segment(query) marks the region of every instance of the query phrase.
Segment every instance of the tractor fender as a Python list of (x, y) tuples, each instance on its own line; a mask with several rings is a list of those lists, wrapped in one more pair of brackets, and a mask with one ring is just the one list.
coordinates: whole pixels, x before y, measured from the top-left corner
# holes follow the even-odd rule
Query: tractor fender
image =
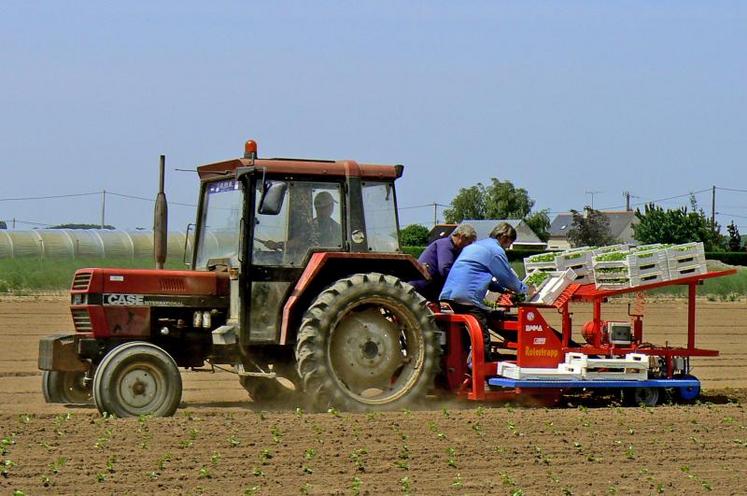
[(405, 282), (429, 277), (424, 267), (412, 256), (402, 253), (317, 252), (313, 254), (283, 307), (280, 340), (279, 344), (284, 345), (295, 342), (297, 330), (304, 312), (314, 298), (325, 288), (340, 279), (356, 273), (376, 272), (397, 277)]

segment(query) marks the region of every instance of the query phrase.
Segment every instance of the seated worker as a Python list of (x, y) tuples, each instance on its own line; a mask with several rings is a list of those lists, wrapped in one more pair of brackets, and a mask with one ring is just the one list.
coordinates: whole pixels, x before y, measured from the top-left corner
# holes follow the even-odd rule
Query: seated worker
[(335, 201), (332, 195), (326, 191), (321, 191), (314, 197), (314, 205), (316, 212), (316, 216), (312, 221), (312, 225), (315, 237), (314, 241), (321, 247), (336, 247), (342, 244), (342, 232), (340, 224), (332, 218)]
[(411, 285), (425, 298), (429, 301), (437, 301), (447, 277), (455, 261), (464, 248), (474, 242), (477, 236), (475, 228), (468, 224), (461, 224), (454, 230), (450, 236), (438, 239), (429, 244), (417, 260), (426, 268), (430, 276), (429, 280), (423, 279), (410, 281)]
[(448, 303), (456, 313), (472, 314), (480, 322), (485, 350), (485, 360), (490, 362), (490, 336), (488, 322), (490, 309), (483, 303), (488, 290), (497, 291), (510, 290), (514, 292), (532, 295), (535, 288), (526, 286), (516, 275), (511, 268), (505, 252), (515, 240), (517, 235), (515, 230), (509, 223), (501, 223), (491, 231), (489, 238), (475, 242), (464, 249), (452, 267), (447, 278), (439, 299)]

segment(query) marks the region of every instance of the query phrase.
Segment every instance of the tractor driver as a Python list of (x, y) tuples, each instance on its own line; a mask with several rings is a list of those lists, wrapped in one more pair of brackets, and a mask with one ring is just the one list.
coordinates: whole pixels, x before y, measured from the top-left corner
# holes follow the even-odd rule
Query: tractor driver
[(429, 244), (417, 260), (426, 268), (430, 276), (429, 280), (423, 279), (410, 281), (411, 285), (425, 298), (429, 301), (437, 301), (447, 277), (455, 261), (464, 248), (476, 240), (477, 234), (473, 226), (469, 224), (461, 224), (454, 230), (450, 236), (438, 239)]
[(488, 238), (475, 242), (464, 249), (452, 267), (447, 278), (439, 299), (448, 303), (456, 313), (464, 313), (474, 315), (480, 324), (485, 348), (485, 360), (490, 361), (490, 342), (489, 323), (490, 309), (485, 305), (484, 300), (488, 290), (499, 291), (509, 290), (517, 293), (534, 294), (534, 288), (525, 285), (512, 270), (505, 252), (517, 238), (516, 230), (509, 223), (501, 223), (492, 230)]
[(316, 212), (316, 216), (312, 221), (312, 226), (315, 236), (315, 241), (322, 247), (338, 247), (341, 243), (341, 239), (342, 233), (340, 224), (332, 218), (335, 201), (331, 193), (327, 191), (322, 191), (317, 193), (314, 199), (314, 205)]

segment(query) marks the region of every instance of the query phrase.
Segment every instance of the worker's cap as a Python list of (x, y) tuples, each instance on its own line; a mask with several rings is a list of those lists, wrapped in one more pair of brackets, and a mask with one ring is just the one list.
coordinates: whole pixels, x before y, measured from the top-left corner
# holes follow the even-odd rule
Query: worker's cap
[(315, 196), (314, 201), (314, 206), (317, 208), (330, 206), (337, 202), (333, 198), (332, 194), (326, 191), (322, 191)]

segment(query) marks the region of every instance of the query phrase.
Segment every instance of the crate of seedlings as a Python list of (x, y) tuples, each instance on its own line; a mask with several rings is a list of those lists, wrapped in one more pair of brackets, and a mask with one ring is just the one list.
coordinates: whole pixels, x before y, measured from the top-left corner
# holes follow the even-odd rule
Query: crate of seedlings
[(694, 242), (671, 246), (666, 248), (666, 252), (670, 279), (677, 279), (707, 272), (704, 247), (702, 242)]
[(581, 284), (589, 283), (593, 281), (593, 268), (592, 261), (594, 253), (594, 248), (590, 247), (584, 247), (567, 251), (560, 254), (556, 259), (557, 271), (563, 271), (571, 268), (577, 276), (575, 282)]
[[(568, 286), (576, 281), (576, 275), (571, 268), (561, 272), (551, 272), (537, 271), (527, 277), (524, 282), (528, 285), (534, 285), (537, 291), (529, 301), (533, 303), (548, 304), (552, 304)], [(538, 287), (535, 282), (540, 282)]]
[(556, 257), (562, 253), (560, 252), (548, 252), (530, 256), (523, 259), (526, 274), (529, 274), (535, 271), (557, 271)]
[(637, 249), (628, 251), (615, 251), (594, 256), (593, 263), (595, 284), (598, 289), (619, 289), (669, 280), (669, 267), (667, 261), (666, 252), (664, 248), (650, 246), (641, 250)]

